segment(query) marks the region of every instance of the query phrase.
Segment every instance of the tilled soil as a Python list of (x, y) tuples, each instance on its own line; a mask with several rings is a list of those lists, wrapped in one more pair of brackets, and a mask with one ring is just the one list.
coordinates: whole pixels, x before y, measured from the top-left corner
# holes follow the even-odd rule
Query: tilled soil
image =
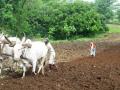
[[(80, 58), (89, 56), (90, 42), (86, 41), (88, 42), (75, 41), (71, 41), (71, 42), (64, 43), (60, 43), (53, 45), (55, 49), (56, 53), (56, 61), (59, 62), (67, 62), (75, 60), (75, 58), (77, 58), (82, 57)], [(107, 49), (108, 49), (112, 46), (115, 46), (119, 44), (120, 43), (119, 41), (115, 41), (111, 39), (110, 40), (106, 40), (94, 41), (96, 45), (97, 54), (102, 52)]]
[(54, 45), (55, 49), (57, 53), (57, 58), (56, 58), (58, 63), (57, 64), (58, 70), (52, 70), (50, 73), (48, 70), (48, 66), (46, 66), (45, 72), (45, 76), (43, 76), (40, 74), (35, 76), (28, 72), (27, 73), (26, 77), (23, 79), (19, 78), (21, 77), (21, 74), (10, 72), (8, 73), (9, 75), (10, 76), (2, 79), (0, 79), (0, 90), (120, 90), (120, 42), (102, 41), (100, 42), (96, 42), (97, 44), (97, 54), (94, 58), (89, 56), (89, 54), (88, 50), (89, 46), (88, 42), (75, 42), (58, 44)]

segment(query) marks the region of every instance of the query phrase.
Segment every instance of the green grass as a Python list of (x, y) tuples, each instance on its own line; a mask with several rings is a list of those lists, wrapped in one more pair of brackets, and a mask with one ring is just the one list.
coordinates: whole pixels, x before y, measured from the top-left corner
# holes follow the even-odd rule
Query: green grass
[[(101, 34), (96, 34), (95, 36), (91, 37), (81, 37), (77, 39), (65, 40), (51, 40), (49, 41), (55, 44), (63, 43), (67, 43), (76, 41), (80, 41), (84, 42), (89, 41), (94, 41), (99, 40), (105, 38), (103, 39), (107, 38), (108, 34), (109, 33), (105, 33)], [(37, 38), (33, 40), (38, 40), (43, 41), (45, 39), (41, 38)]]
[(94, 41), (99, 40), (104, 38), (105, 39), (108, 35), (108, 33), (104, 33), (100, 34), (96, 34), (95, 36), (91, 37), (85, 37), (77, 39), (77, 40), (82, 41), (89, 41), (93, 40)]
[[(59, 43), (64, 43), (78, 41), (92, 41), (90, 40), (94, 41), (99, 40), (104, 38), (105, 39), (108, 35), (108, 33), (104, 33), (100, 34), (96, 34), (95, 36), (91, 37), (79, 37), (78, 39), (68, 40), (51, 40), (49, 41), (55, 44), (56, 42), (56, 44)], [(42, 41), (44, 40), (44, 38), (38, 37), (34, 37), (33, 40)]]
[(109, 33), (120, 33), (120, 25), (114, 24), (107, 24), (107, 25), (109, 29)]
[(59, 40), (53, 41), (55, 40), (51, 41), (51, 42), (55, 44), (60, 43), (65, 43), (77, 41), (87, 42), (88, 41), (95, 41), (107, 38), (109, 34), (107, 33), (103, 33), (105, 34), (97, 34), (93, 37), (81, 37), (77, 39), (73, 40)]

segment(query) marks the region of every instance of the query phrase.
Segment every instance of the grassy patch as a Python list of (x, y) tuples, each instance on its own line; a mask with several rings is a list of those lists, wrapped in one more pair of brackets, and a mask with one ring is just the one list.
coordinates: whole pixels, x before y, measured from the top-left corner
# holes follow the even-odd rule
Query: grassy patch
[[(92, 41), (90, 40), (94, 41), (107, 38), (108, 34), (109, 33), (103, 33), (101, 34), (96, 34), (95, 36), (87, 37), (79, 37), (78, 39), (64, 40), (50, 40), (50, 42), (58, 44), (56, 43), (65, 43), (77, 41), (86, 41), (84, 42), (88, 41)], [(43, 41), (45, 39), (40, 37), (35, 38), (37, 37), (33, 38), (33, 40), (38, 41)]]
[(51, 41), (51, 42), (55, 44), (61, 43), (65, 43), (77, 41), (87, 42), (88, 41), (95, 41), (107, 38), (109, 35), (108, 33), (103, 33), (105, 34), (96, 34), (95, 36), (91, 37), (81, 37), (77, 39), (71, 40), (59, 40), (53, 41), (55, 40)]
[(95, 40), (93, 41), (98, 40), (105, 38), (104, 39), (108, 36), (108, 33), (103, 33), (101, 34), (96, 34), (95, 36), (91, 37), (85, 37), (77, 39), (77, 40), (82, 41), (88, 41)]
[(107, 25), (109, 28), (109, 33), (120, 33), (120, 25), (114, 24), (107, 24)]

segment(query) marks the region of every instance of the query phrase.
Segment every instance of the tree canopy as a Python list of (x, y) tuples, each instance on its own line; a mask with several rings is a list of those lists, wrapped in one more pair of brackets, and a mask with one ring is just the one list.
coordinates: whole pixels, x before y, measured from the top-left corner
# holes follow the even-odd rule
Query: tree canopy
[[(48, 37), (52, 39), (68, 39), (75, 38), (81, 36), (87, 36), (94, 35), (97, 33), (102, 32), (106, 32), (108, 29), (105, 24), (105, 17), (99, 13), (95, 7), (95, 4), (91, 3), (84, 2), (80, 0), (70, 3), (62, 1), (61, 2), (57, 0), (13, 0), (0, 0), (0, 30), (1, 30), (11, 35), (23, 36), (22, 35), (23, 31), (28, 37), (36, 36), (43, 37)], [(98, 0), (100, 1), (102, 0)]]

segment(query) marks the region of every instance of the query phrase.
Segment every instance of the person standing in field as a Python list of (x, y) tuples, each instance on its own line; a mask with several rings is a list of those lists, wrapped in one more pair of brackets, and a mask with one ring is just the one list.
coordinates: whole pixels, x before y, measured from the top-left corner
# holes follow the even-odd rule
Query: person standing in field
[(55, 54), (56, 56), (55, 51), (53, 47), (49, 41), (48, 39), (48, 38), (44, 40), (46, 41), (44, 41), (46, 45), (48, 48), (48, 53), (50, 54), (49, 57), (49, 62), (48, 60), (49, 65), (49, 69), (52, 70), (54, 68), (56, 70), (57, 70), (57, 66), (55, 64)]
[(91, 42), (90, 43), (90, 55), (94, 57), (96, 56), (96, 47), (95, 43)]

